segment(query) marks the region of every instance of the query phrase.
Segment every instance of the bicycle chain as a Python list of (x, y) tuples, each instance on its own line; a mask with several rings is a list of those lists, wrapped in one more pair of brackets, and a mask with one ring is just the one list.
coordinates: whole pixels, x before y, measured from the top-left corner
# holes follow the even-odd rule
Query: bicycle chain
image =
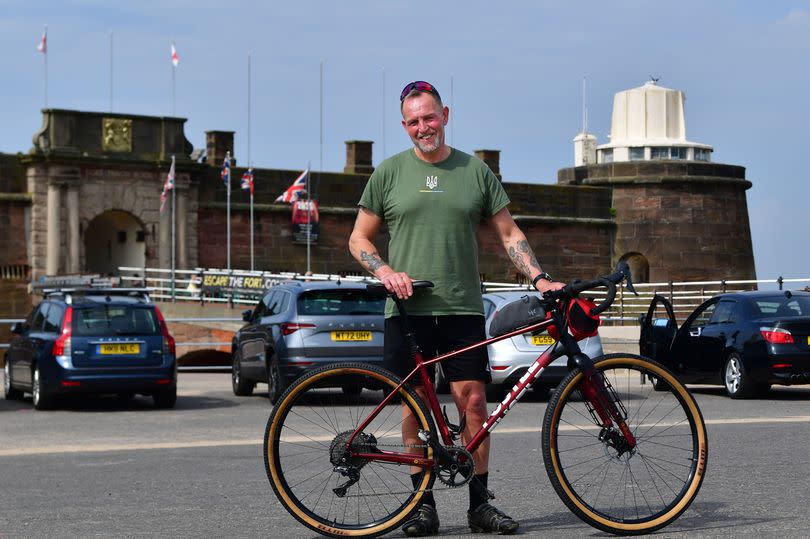
[[(416, 490), (396, 492), (389, 492), (385, 494), (398, 495), (404, 495), (419, 492), (424, 492), (422, 493), (448, 490), (452, 490), (464, 485), (448, 485), (444, 483), (445, 487), (425, 489), (417, 491)], [(374, 447), (388, 447), (409, 448), (424, 449), (430, 446), (426, 444), (417, 445), (411, 444), (378, 444), (374, 444)], [(347, 494), (343, 498), (358, 497), (367, 497), (367, 495), (353, 494)], [(358, 445), (358, 448), (363, 447)]]

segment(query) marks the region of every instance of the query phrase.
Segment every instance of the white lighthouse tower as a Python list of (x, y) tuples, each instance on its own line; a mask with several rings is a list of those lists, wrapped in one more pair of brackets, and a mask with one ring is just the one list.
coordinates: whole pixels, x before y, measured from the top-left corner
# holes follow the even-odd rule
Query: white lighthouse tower
[[(610, 137), (609, 143), (596, 146), (596, 162), (603, 163), (634, 161), (681, 160), (700, 161), (707, 162), (711, 161), (712, 146), (687, 140), (686, 135), (684, 108), (685, 96), (682, 91), (661, 87), (653, 79), (640, 87), (618, 92), (614, 98)], [(575, 138), (575, 166), (590, 164), (576, 158), (579, 147), (584, 152), (589, 142), (587, 133), (582, 133)]]

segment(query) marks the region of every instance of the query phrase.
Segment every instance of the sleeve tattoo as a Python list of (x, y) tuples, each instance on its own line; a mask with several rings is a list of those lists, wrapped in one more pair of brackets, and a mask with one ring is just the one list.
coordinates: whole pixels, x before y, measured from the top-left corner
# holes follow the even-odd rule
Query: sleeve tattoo
[(377, 252), (371, 252), (371, 253), (361, 250), (360, 255), (360, 259), (362, 263), (364, 263), (371, 272), (374, 272), (378, 269), (386, 264), (380, 257)]
[(522, 273), (528, 277), (530, 277), (532, 272), (531, 268), (536, 268), (539, 272), (541, 269), (539, 263), (533, 251), (529, 245), (527, 240), (522, 240), (513, 245), (509, 246), (508, 250), (508, 254), (514, 264)]

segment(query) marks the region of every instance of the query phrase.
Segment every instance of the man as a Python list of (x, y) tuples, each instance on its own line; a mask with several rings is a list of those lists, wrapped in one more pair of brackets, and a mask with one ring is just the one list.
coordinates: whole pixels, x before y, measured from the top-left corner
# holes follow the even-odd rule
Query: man
[[(406, 85), (400, 96), (402, 124), (415, 147), (383, 161), (373, 173), (360, 200), (358, 216), (348, 244), (352, 255), (385, 285), (387, 290), (402, 299), (410, 298), (407, 307), (419, 346), (428, 357), (460, 348), (485, 339), (483, 308), (478, 267), (476, 231), (481, 223), (487, 223), (496, 233), (514, 264), (541, 292), (563, 287), (542, 271), (532, 250), (506, 208), (509, 200), (498, 179), (482, 161), (445, 144), (445, 130), (450, 110), (442, 104), (438, 91), (429, 83), (418, 81)], [(485, 385), (490, 379), (486, 347), (481, 348), (441, 363), (460, 416), (466, 416), (465, 439), (469, 439), (487, 418)], [(489, 444), (488, 437), (474, 454), (476, 475), (469, 484), (470, 498), (468, 520), (471, 530), (505, 534), (514, 533), (520, 524), (488, 503), (489, 495), (487, 491)], [(402, 377), (413, 369), (413, 362), (403, 341), (395, 306), (389, 301), (386, 307), (385, 338), (385, 363)], [(421, 507), (402, 528), (407, 536), (432, 535), (438, 533), (439, 521), (432, 492), (427, 492)], [(390, 264), (382, 260), (373, 242), (384, 221), (390, 233), (389, 253)], [(406, 410), (402, 428), (405, 444), (421, 445), (415, 422)], [(435, 287), (413, 295), (412, 282), (416, 279), (433, 280)], [(418, 470), (414, 469), (413, 482), (417, 484)], [(415, 388), (424, 399), (424, 387)]]

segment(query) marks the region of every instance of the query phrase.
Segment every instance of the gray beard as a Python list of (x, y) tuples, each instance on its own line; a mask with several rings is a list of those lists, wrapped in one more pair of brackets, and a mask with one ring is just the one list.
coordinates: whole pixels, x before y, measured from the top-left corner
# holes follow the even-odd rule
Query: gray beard
[(437, 131), (434, 144), (428, 145), (424, 143), (418, 138), (413, 142), (421, 152), (426, 153), (431, 153), (439, 149), (442, 145), (444, 141), (443, 134)]

